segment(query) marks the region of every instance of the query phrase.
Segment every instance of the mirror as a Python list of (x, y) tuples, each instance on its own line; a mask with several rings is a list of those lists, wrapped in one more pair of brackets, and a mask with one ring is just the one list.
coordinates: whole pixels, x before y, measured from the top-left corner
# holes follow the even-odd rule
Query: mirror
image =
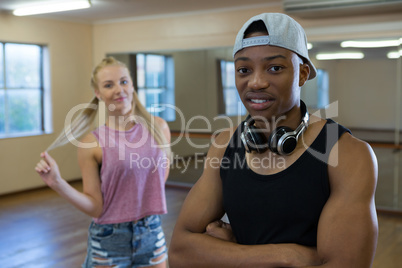
[[(331, 109), (327, 109), (317, 106), (318, 92), (310, 85), (317, 82), (313, 80), (302, 89), (302, 97), (308, 104), (310, 113), (318, 113), (323, 117), (330, 117), (341, 124), (349, 128), (355, 136), (368, 142), (372, 145), (378, 159), (379, 169), (379, 176), (376, 197), (377, 208), (385, 210), (402, 210), (402, 173), (400, 169), (402, 165), (401, 144), (401, 94), (402, 58), (392, 59), (387, 58), (387, 53), (401, 50), (401, 47), (370, 48), (341, 48), (339, 41), (313, 43), (313, 47), (309, 53), (312, 60), (317, 68), (324, 71), (327, 75), (327, 90), (325, 98)], [(176, 116), (176, 121), (168, 122), (173, 134), (172, 138), (174, 157), (168, 183), (183, 185), (192, 185), (200, 177), (203, 166), (203, 159), (212, 140), (209, 134), (218, 132), (224, 128), (239, 124), (244, 116), (229, 117), (220, 115), (223, 103), (219, 85), (220, 81), (218, 60), (232, 61), (232, 48), (223, 48), (177, 51), (167, 51), (145, 52), (171, 56), (174, 60), (175, 78), (175, 106), (179, 108), (183, 116)], [(319, 53), (342, 51), (359, 52), (365, 54), (363, 59), (316, 60)], [(110, 54), (127, 63), (127, 57), (134, 54)], [(191, 133), (190, 136), (180, 135), (183, 129)], [(389, 39), (399, 39), (399, 37), (389, 37)]]
[[(378, 181), (376, 193), (376, 204), (378, 209), (385, 210), (402, 210), (402, 196), (401, 187), (402, 173), (400, 169), (402, 164), (401, 151), (401, 92), (402, 58), (392, 59), (387, 57), (388, 53), (400, 51), (402, 46), (376, 48), (343, 48), (342, 50), (349, 52), (362, 52), (365, 58), (357, 60), (315, 60), (316, 67), (327, 71), (329, 75), (329, 86), (330, 102), (338, 101), (338, 106), (336, 121), (351, 129), (352, 133), (357, 137), (370, 143), (377, 157), (378, 163)], [(340, 42), (321, 42), (314, 48), (310, 50), (310, 56), (315, 59), (319, 53), (339, 51)], [(399, 39), (401, 37), (391, 38), (381, 40)]]

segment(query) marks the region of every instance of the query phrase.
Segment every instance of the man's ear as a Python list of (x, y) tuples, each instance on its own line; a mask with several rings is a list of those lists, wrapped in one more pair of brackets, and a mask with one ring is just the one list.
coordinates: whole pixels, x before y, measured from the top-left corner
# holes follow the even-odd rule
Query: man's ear
[(310, 66), (308, 64), (304, 63), (302, 64), (300, 64), (299, 81), (299, 86), (302, 87), (308, 79), (310, 72)]

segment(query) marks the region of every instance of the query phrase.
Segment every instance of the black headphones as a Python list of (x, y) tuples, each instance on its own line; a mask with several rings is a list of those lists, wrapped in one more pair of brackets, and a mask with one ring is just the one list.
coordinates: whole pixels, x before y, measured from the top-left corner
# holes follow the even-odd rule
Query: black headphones
[(304, 102), (300, 100), (302, 119), (300, 124), (294, 131), (289, 127), (283, 126), (279, 127), (272, 131), (268, 139), (263, 134), (258, 132), (264, 132), (258, 129), (254, 126), (254, 121), (249, 114), (244, 123), (244, 129), (240, 136), (244, 146), (247, 152), (255, 151), (261, 153), (265, 151), (269, 148), (273, 152), (280, 155), (288, 155), (292, 153), (296, 148), (299, 136), (307, 129), (309, 120), (309, 114), (306, 106)]

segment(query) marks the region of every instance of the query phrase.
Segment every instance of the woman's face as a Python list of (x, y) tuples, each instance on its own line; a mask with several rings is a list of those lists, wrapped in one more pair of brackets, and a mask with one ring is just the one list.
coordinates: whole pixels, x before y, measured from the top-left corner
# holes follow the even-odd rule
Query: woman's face
[(98, 72), (97, 77), (97, 88), (95, 91), (96, 96), (105, 102), (109, 114), (118, 115), (125, 115), (132, 111), (133, 107), (133, 92), (134, 90), (133, 83), (130, 77), (128, 69), (122, 66), (116, 65), (111, 65), (103, 68)]

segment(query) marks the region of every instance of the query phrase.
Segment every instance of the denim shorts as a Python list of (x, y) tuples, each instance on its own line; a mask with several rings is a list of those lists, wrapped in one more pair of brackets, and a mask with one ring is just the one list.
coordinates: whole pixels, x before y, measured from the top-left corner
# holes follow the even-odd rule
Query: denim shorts
[(164, 233), (161, 224), (161, 220), (159, 215), (152, 215), (137, 221), (114, 224), (97, 224), (92, 222), (89, 228), (87, 255), (84, 263), (81, 267), (86, 268), (91, 268), (97, 266), (115, 266), (120, 268), (133, 267), (145, 267), (155, 265), (164, 262), (167, 258), (167, 251)]

